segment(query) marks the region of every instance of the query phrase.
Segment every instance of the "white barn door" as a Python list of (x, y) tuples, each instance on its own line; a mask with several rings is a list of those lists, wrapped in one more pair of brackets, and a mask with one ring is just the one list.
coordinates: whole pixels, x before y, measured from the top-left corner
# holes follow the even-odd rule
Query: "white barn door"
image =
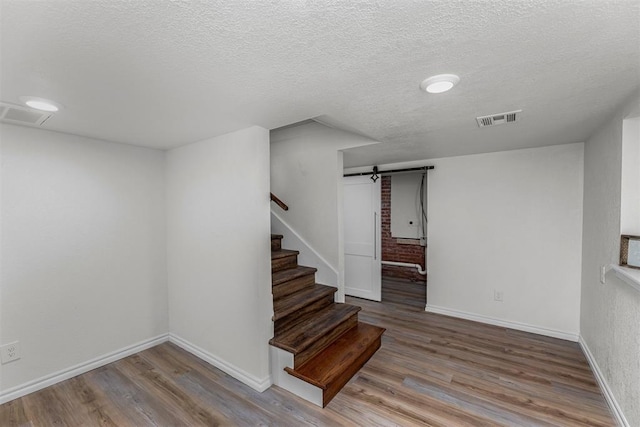
[(370, 300), (381, 301), (381, 230), (380, 217), (381, 185), (380, 180), (374, 183), (369, 176), (343, 177), (344, 191), (344, 203), (343, 207), (344, 217), (345, 288), (345, 294)]

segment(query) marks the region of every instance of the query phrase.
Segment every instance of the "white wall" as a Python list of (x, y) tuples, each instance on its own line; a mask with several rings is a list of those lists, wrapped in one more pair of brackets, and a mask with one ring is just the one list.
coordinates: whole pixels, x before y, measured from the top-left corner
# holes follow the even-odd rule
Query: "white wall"
[(623, 120), (622, 148), (621, 213), (621, 234), (640, 235), (640, 116)]
[(3, 392), (95, 358), (168, 332), (164, 200), (164, 152), (111, 143), (60, 133), (2, 124), (0, 128), (1, 178), (1, 254), (0, 344), (19, 341), (22, 359), (0, 366), (0, 388)]
[(270, 263), (269, 140), (269, 132), (263, 128), (254, 127), (174, 149), (167, 153), (167, 214), (169, 313), (171, 334), (204, 354), (208, 360), (232, 375), (259, 389), (270, 386), (268, 341), (272, 334), (272, 307)]
[(618, 264), (620, 239), (622, 140), (622, 122), (632, 108), (639, 108), (640, 97), (636, 92), (627, 105), (619, 109), (612, 119), (605, 124), (585, 144), (584, 189), (584, 211), (582, 271), (581, 334), (584, 344), (588, 347), (618, 403), (631, 426), (640, 426), (640, 294), (613, 274), (606, 275), (606, 284), (601, 284), (599, 278), (600, 266), (608, 264)]
[[(440, 159), (429, 161), (436, 169), (429, 172), (428, 201), (429, 227), (427, 309), (569, 339), (578, 340), (579, 325), (582, 228), (583, 144), (574, 144)], [(504, 302), (494, 301), (494, 289), (503, 292)]]
[(397, 238), (403, 238), (418, 239), (423, 237), (420, 203), (420, 188), (422, 177), (422, 173), (407, 173), (405, 174), (398, 174), (391, 176), (391, 229), (392, 237)]
[[(312, 122), (298, 126), (285, 128), (271, 132), (271, 191), (289, 205), (289, 211), (283, 211), (276, 207), (274, 209), (283, 220), (288, 224), (323, 258), (339, 273), (339, 281), (343, 281), (342, 208), (342, 183), (343, 165), (342, 154), (340, 150), (378, 142), (367, 138)], [(338, 286), (337, 301), (344, 298), (343, 283), (325, 283), (331, 285)], [(285, 240), (283, 241), (283, 247), (290, 248)]]

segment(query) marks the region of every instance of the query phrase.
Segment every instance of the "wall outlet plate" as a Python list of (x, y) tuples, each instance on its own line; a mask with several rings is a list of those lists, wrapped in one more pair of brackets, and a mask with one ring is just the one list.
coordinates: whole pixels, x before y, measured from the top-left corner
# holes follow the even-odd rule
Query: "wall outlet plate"
[(7, 344), (0, 347), (0, 355), (1, 363), (3, 364), (11, 362), (20, 359), (20, 353), (19, 342), (15, 342)]
[(494, 300), (499, 302), (503, 302), (503, 293), (502, 291), (494, 290)]

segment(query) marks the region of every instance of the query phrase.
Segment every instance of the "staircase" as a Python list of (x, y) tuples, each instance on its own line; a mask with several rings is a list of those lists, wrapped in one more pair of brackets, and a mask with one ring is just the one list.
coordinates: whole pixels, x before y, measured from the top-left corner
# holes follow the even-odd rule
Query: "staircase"
[(314, 283), (316, 269), (298, 265), (297, 259), (299, 252), (282, 249), (281, 242), (283, 236), (271, 234), (272, 283), (274, 316), (274, 337), (270, 341), (272, 352), (272, 371), (274, 384), (286, 389), (322, 407), (326, 406), (330, 401), (380, 347), (384, 329), (358, 321), (359, 307), (334, 302), (334, 294), (338, 288)]

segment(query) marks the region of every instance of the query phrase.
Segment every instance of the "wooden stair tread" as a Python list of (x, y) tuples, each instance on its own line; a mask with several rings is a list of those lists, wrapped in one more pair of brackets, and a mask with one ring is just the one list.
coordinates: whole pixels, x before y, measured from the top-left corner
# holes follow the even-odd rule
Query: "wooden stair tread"
[(340, 324), (359, 312), (361, 308), (347, 304), (339, 304), (335, 303), (319, 311), (311, 313), (300, 318), (295, 324), (288, 327), (282, 331), (276, 331), (274, 337), (270, 340), (270, 344), (290, 352), (296, 355), (308, 348), (326, 334), (331, 331)]
[(282, 235), (275, 234), (271, 234), (271, 251), (278, 251), (282, 249), (282, 245), (281, 241), (283, 237)]
[(287, 372), (316, 386), (324, 389), (348, 367), (354, 363), (362, 353), (365, 350), (373, 343), (381, 337), (385, 329), (372, 325), (360, 321), (357, 326), (348, 331), (342, 335), (333, 343), (315, 356), (303, 365), (295, 369), (290, 368), (286, 368)]
[(283, 258), (291, 256), (298, 255), (299, 251), (298, 251), (282, 249), (278, 251), (272, 251), (271, 254), (271, 260)]
[(295, 268), (280, 271), (272, 273), (272, 287), (294, 279), (307, 275), (314, 274), (318, 270), (315, 268), (307, 267), (303, 266), (299, 266)]
[(279, 320), (294, 312), (327, 296), (334, 294), (338, 288), (317, 284), (315, 285), (274, 300), (273, 304), (274, 312), (274, 320)]
[(291, 375), (322, 389), (323, 403), (324, 408), (342, 388), (365, 364), (381, 346), (381, 337), (386, 329), (360, 322), (356, 326), (343, 334), (330, 345), (321, 351), (312, 358), (297, 368), (286, 367), (285, 371)]

